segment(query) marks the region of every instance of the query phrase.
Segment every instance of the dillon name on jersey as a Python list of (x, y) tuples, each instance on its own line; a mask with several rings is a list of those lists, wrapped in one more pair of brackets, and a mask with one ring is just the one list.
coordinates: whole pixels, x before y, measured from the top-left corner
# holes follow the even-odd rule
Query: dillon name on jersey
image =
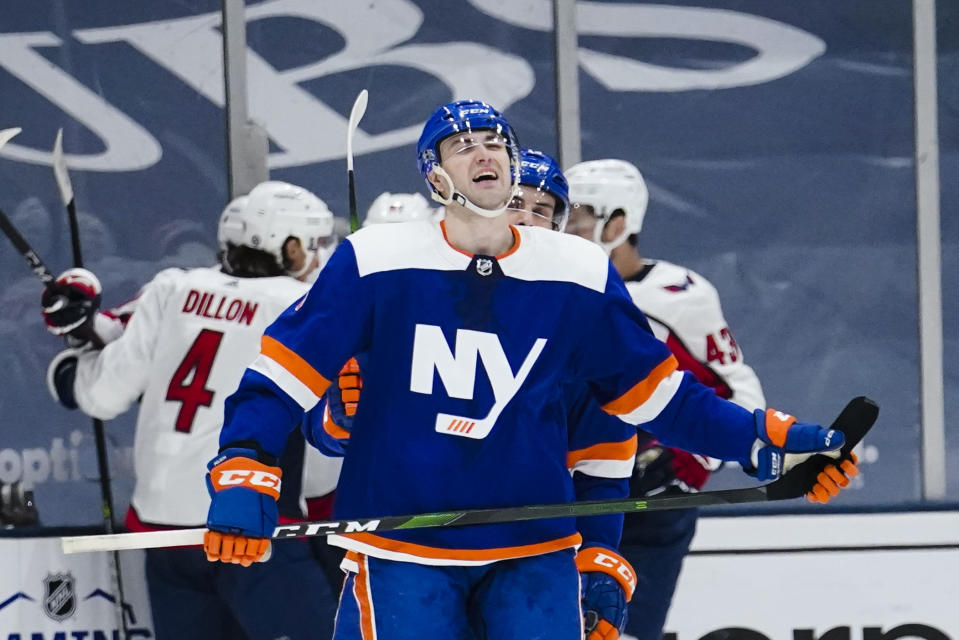
[(187, 294), (181, 312), (213, 320), (225, 320), (231, 322), (236, 322), (250, 326), (259, 307), (259, 303), (219, 293), (191, 289)]
[[(561, 502), (574, 499), (570, 467), (592, 458), (630, 470), (635, 444), (635, 426), (668, 411), (659, 436), (696, 451), (729, 459), (746, 460), (755, 437), (752, 414), (725, 401), (681, 372), (665, 345), (654, 337), (601, 248), (579, 238), (531, 227), (513, 228), (514, 246), (502, 256), (471, 256), (447, 243), (443, 223), (423, 221), (367, 227), (353, 234), (337, 249), (306, 298), (280, 316), (265, 332), (260, 353), (227, 403), (221, 444), (250, 439), (277, 454), (301, 412), (315, 406), (348, 357), (365, 356), (363, 398), (356, 415), (337, 491), (336, 518), (356, 518)], [(573, 517), (547, 520), (376, 533), (372, 530), (330, 538), (333, 544), (378, 557), (433, 564), (479, 564), (576, 546), (580, 540)], [(562, 392), (573, 380), (587, 383), (602, 408), (626, 421), (619, 436), (598, 430), (571, 461)]]
[[(150, 528), (154, 525), (177, 526), (199, 526), (206, 521), (209, 502), (205, 481), (206, 463), (216, 455), (225, 397), (237, 387), (244, 368), (257, 357), (260, 335), (272, 320), (309, 290), (307, 285), (289, 277), (259, 278), (235, 278), (214, 268), (168, 269), (160, 272), (142, 289), (124, 332), (101, 351), (81, 356), (74, 387), (77, 404), (88, 414), (108, 420), (131, 408), (141, 396), (134, 446), (135, 485), (128, 524), (136, 528)], [(339, 462), (318, 456), (309, 463), (311, 474), (325, 473), (319, 466), (330, 468), (323, 492), (329, 492), (335, 484)]]

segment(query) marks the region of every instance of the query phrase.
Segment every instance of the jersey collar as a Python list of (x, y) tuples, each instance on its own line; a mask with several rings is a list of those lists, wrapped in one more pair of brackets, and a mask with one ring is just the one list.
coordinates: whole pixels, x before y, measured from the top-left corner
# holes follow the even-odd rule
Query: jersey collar
[[(499, 261), (514, 254), (519, 250), (521, 243), (521, 235), (515, 226), (510, 225), (509, 227), (513, 237), (513, 245), (506, 251), (493, 257)], [(455, 247), (449, 242), (445, 225), (445, 220), (441, 220), (439, 224), (443, 239), (447, 247), (453, 251), (467, 257), (472, 260), (474, 254), (461, 250)]]

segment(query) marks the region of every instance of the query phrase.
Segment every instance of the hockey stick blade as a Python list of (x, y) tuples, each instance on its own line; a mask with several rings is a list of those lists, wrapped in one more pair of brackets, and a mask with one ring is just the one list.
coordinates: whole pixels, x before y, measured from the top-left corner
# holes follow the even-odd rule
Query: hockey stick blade
[(356, 129), (366, 110), (368, 101), (368, 91), (364, 88), (358, 94), (352, 107), (348, 123), (347, 142), (348, 193), (349, 203), (349, 224), (351, 233), (357, 231), (359, 227), (359, 222), (356, 202), (353, 163), (353, 140)]
[[(657, 495), (640, 499), (634, 498), (606, 501), (602, 500), (475, 510), (442, 512), (405, 516), (387, 516), (379, 518), (297, 523), (277, 526), (272, 537), (276, 539), (434, 527), (471, 525), (565, 517), (576, 517), (733, 504), (755, 503), (801, 497), (810, 490), (815, 480), (816, 469), (809, 484), (785, 482), (789, 475), (769, 484), (745, 488), (682, 494)], [(61, 543), (64, 553), (120, 550), (174, 546), (201, 545), (205, 528), (188, 529), (107, 535), (63, 537)], [(847, 441), (842, 450), (845, 457), (870, 429), (878, 414), (878, 408), (874, 402), (863, 396), (851, 400), (830, 428), (845, 432)], [(823, 464), (836, 462), (831, 458), (817, 456), (802, 464), (815, 463), (798, 475), (802, 478), (824, 460)], [(800, 464), (790, 474), (803, 469)]]
[[(74, 192), (62, 148), (62, 129), (58, 129), (52, 154), (52, 164), (55, 178), (61, 198), (67, 212), (70, 231), (71, 244), (74, 260), (74, 267), (84, 267), (83, 263), (78, 222)], [(95, 342), (98, 342), (97, 347), (102, 348), (103, 342), (97, 338)]]
[(62, 137), (63, 129), (58, 129), (52, 153), (52, 162), (55, 178), (60, 194), (62, 202), (65, 206), (69, 206), (74, 200), (74, 195), (62, 148)]
[(17, 135), (23, 130), (19, 127), (13, 127), (1, 130), (0, 131), (0, 149), (11, 139)]
[(878, 416), (879, 408), (875, 402), (863, 395), (850, 401), (829, 428), (842, 432), (846, 440), (840, 451), (839, 460), (823, 455), (816, 455), (792, 469), (780, 479), (766, 486), (766, 492), (769, 500), (781, 500), (801, 497), (808, 493), (817, 482), (817, 477), (827, 465), (843, 460), (851, 460), (852, 451), (874, 424)]
[(347, 144), (347, 167), (349, 171), (353, 171), (353, 152), (352, 145), (354, 133), (365, 113), (368, 102), (368, 91), (364, 88), (358, 94), (351, 109), (348, 125)]

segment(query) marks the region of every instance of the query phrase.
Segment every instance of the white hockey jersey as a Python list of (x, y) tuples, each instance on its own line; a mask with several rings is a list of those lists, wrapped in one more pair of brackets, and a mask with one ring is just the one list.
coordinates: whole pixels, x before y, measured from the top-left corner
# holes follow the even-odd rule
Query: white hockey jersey
[(717, 394), (749, 410), (765, 408), (765, 400), (759, 379), (752, 368), (745, 363), (742, 351), (733, 336), (724, 317), (718, 293), (713, 285), (704, 277), (693, 271), (666, 261), (643, 260), (647, 267), (625, 282), (629, 294), (646, 316), (655, 335), (667, 344), (679, 362), (680, 369), (689, 370), (702, 383), (713, 388)]
[[(201, 526), (206, 522), (209, 500), (205, 483), (206, 463), (216, 455), (223, 416), (223, 400), (236, 389), (245, 368), (258, 356), (262, 331), (293, 303), (307, 292), (310, 286), (285, 276), (269, 278), (236, 278), (213, 268), (199, 268), (190, 270), (165, 269), (143, 288), (124, 333), (101, 351), (85, 353), (79, 360), (73, 392), (80, 409), (92, 416), (108, 420), (129, 409), (140, 398), (134, 448), (135, 486), (131, 504), (139, 521), (148, 526)], [(307, 447), (303, 488), (312, 497), (334, 490), (341, 462)]]

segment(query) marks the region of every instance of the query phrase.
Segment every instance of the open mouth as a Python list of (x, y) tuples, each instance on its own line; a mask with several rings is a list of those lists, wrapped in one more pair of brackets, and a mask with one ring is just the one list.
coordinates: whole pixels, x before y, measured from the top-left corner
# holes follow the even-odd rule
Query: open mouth
[(495, 181), (498, 179), (498, 175), (495, 171), (491, 170), (484, 170), (473, 177), (473, 182), (478, 183), (491, 181)]

